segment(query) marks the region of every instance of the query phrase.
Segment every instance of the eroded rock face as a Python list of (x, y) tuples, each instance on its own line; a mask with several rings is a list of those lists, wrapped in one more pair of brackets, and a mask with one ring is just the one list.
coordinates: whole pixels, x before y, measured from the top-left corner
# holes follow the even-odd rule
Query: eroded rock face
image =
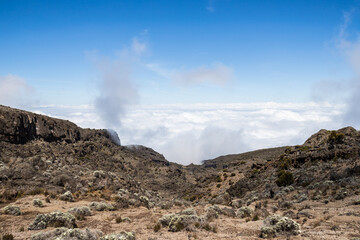
[(98, 130), (82, 129), (75, 124), (69, 121), (49, 117), (42, 115), (7, 107), (0, 105), (0, 141), (3, 141), (18, 144), (23, 144), (35, 139), (39, 139), (50, 142), (64, 141), (68, 143), (74, 143), (80, 140), (88, 139), (95, 135), (102, 135), (112, 140), (115, 144), (120, 145), (120, 140), (117, 136), (116, 132), (110, 132), (106, 130)]
[(0, 106), (0, 140), (15, 143), (24, 143), (36, 139), (42, 139), (51, 142), (60, 140), (64, 140), (70, 142), (74, 142), (80, 139), (81, 135), (80, 130), (76, 125), (68, 121), (54, 119), (41, 115), (14, 109), (2, 106)]

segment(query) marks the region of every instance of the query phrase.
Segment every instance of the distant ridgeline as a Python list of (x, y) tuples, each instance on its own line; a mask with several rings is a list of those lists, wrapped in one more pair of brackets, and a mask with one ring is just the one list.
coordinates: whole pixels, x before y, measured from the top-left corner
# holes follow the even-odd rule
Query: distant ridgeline
[(120, 140), (117, 134), (114, 130), (104, 130), (82, 129), (75, 124), (69, 121), (49, 117), (0, 105), (0, 141), (4, 141), (17, 144), (23, 144), (36, 139), (51, 142), (64, 141), (68, 143), (74, 143), (80, 140), (87, 140), (97, 135), (98, 136), (102, 135), (112, 140), (115, 144), (120, 145)]

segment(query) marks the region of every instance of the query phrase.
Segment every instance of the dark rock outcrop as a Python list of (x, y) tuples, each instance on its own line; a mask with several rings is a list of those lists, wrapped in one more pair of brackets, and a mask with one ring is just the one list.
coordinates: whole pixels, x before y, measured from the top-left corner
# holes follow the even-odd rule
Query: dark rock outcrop
[[(120, 141), (115, 131), (100, 130), (82, 129), (75, 124), (69, 121), (53, 118), (38, 114), (8, 107), (0, 105), (0, 141), (4, 141), (16, 144), (24, 144), (33, 140), (43, 140), (47, 142), (53, 142), (64, 141), (68, 143), (74, 143), (80, 140), (85, 140), (99, 135), (104, 136), (112, 140), (115, 144), (119, 145)], [(117, 136), (117, 140), (115, 143), (115, 140)]]

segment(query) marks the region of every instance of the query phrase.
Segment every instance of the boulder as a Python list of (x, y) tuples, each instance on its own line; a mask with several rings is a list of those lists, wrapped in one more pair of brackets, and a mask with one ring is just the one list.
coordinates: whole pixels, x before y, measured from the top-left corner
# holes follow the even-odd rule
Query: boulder
[(91, 208), (93, 208), (97, 211), (114, 211), (115, 209), (115, 207), (111, 204), (109, 204), (105, 202), (92, 202), (90, 205)]
[(282, 217), (278, 215), (271, 215), (264, 220), (264, 225), (261, 229), (260, 237), (265, 238), (270, 238), (275, 237), (279, 235), (296, 235), (300, 234), (300, 225), (293, 220), (286, 217)]
[(64, 194), (60, 195), (60, 200), (71, 202), (74, 202), (74, 199), (72, 193), (69, 191), (65, 192)]
[(133, 232), (120, 232), (122, 233), (114, 234), (110, 234), (100, 238), (100, 240), (136, 240), (135, 235)]
[(38, 230), (47, 228), (48, 226), (59, 227), (73, 228), (76, 227), (75, 217), (71, 214), (69, 213), (57, 212), (58, 211), (46, 214), (41, 214), (37, 215), (34, 221), (28, 226), (28, 230)]
[(34, 199), (33, 202), (33, 206), (40, 207), (44, 207), (43, 202), (39, 199)]
[(252, 209), (248, 207), (242, 207), (238, 209), (236, 213), (236, 216), (240, 218), (250, 217), (253, 212), (253, 209)]
[(19, 207), (14, 205), (8, 205), (10, 206), (6, 206), (4, 209), (4, 214), (8, 215), (12, 215), (17, 216), (22, 215), (22, 213)]
[(197, 224), (195, 223), (199, 223), (200, 225), (201, 219), (196, 215), (175, 215), (171, 220), (168, 227), (169, 227), (169, 231), (174, 232), (178, 232), (183, 230), (192, 231), (191, 226)]
[(83, 229), (75, 229), (61, 228), (57, 228), (55, 229), (50, 231), (42, 232), (35, 234), (31, 237), (31, 240), (57, 240), (61, 239), (74, 240), (98, 240), (103, 234), (102, 232), (97, 230)]
[(92, 213), (89, 207), (85, 206), (81, 206), (83, 207), (74, 207), (68, 210), (68, 213), (70, 213), (74, 215), (75, 216), (91, 216), (92, 214)]

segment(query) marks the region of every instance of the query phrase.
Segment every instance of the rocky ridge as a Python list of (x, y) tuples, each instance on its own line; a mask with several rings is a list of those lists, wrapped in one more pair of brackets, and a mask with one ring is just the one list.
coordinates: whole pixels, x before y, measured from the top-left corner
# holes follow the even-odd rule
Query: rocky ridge
[[(154, 239), (160, 234), (164, 234), (159, 239), (184, 239), (182, 233), (190, 233), (187, 238), (196, 239), (198, 234), (201, 239), (235, 239), (241, 235), (244, 239), (271, 238), (284, 238), (291, 236), (295, 239), (309, 238), (313, 239), (322, 238), (318, 235), (318, 228), (330, 239), (337, 239), (343, 235), (348, 239), (360, 237), (356, 222), (360, 222), (359, 196), (360, 192), (360, 132), (350, 126), (336, 131), (321, 130), (312, 136), (302, 145), (259, 150), (241, 154), (234, 154), (207, 160), (201, 165), (184, 166), (167, 161), (164, 156), (145, 146), (119, 146), (107, 130), (83, 129), (70, 122), (20, 110), (0, 106), (0, 207), (4, 207), (0, 219), (4, 221), (5, 230), (0, 228), (0, 232), (11, 228), (11, 222), (23, 217), (28, 229), (36, 218), (42, 227), (50, 224), (50, 230), (42, 235), (40, 231), (33, 239), (44, 239), (48, 236), (89, 236), (81, 239), (116, 239), (116, 224), (121, 223), (125, 232), (134, 232), (130, 239)], [(145, 220), (133, 215), (135, 219), (116, 217), (117, 212), (128, 213), (141, 210)], [(17, 239), (25, 239), (33, 235), (32, 230), (28, 232), (13, 232)], [(54, 201), (69, 213), (59, 213), (60, 208), (52, 207)], [(63, 224), (63, 219), (71, 219), (71, 224)], [(66, 230), (70, 225), (82, 229)], [(28, 218), (33, 212), (43, 214)], [(228, 234), (221, 233), (225, 228)], [(125, 236), (123, 232), (119, 236)]]

